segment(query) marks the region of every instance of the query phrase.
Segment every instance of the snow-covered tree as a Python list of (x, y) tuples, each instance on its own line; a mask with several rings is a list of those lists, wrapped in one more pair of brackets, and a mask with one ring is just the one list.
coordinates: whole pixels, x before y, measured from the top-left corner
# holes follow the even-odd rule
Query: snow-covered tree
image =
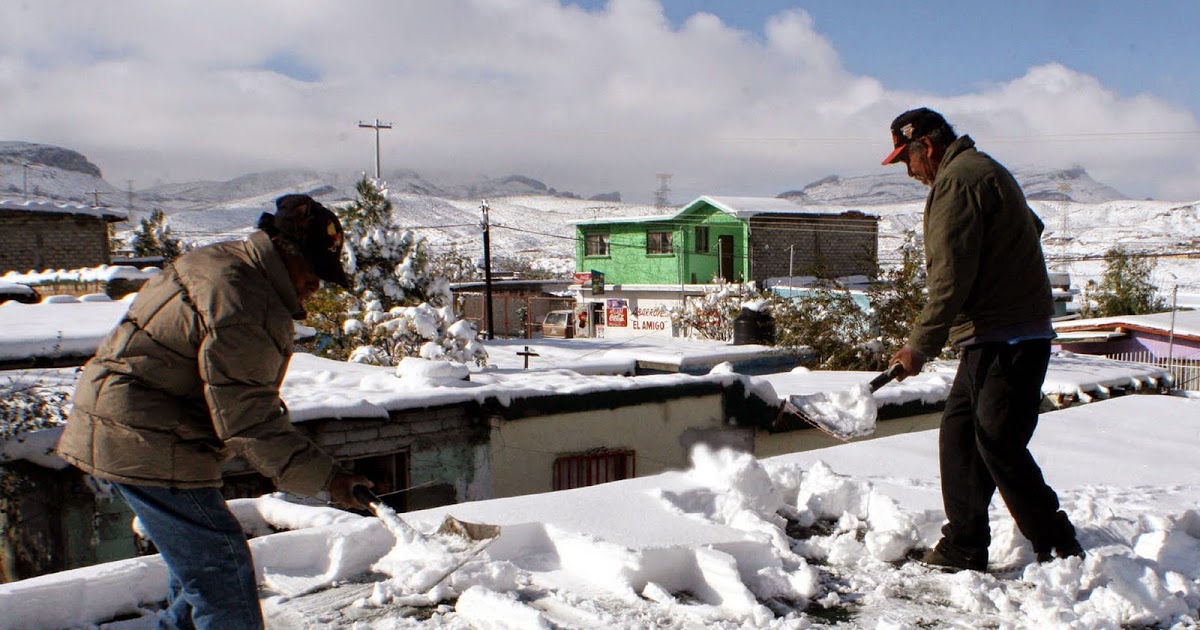
[(770, 311), (775, 321), (775, 335), (777, 345), (787, 348), (809, 347), (814, 352), (818, 366), (822, 369), (856, 369), (865, 362), (872, 361), (879, 352), (877, 339), (873, 332), (869, 316), (854, 300), (849, 290), (830, 279), (819, 279), (804, 298), (786, 298), (772, 294)]
[(172, 237), (169, 227), (165, 225), (165, 216), (161, 210), (154, 209), (148, 219), (142, 219), (139, 228), (132, 237), (132, 245), (135, 256), (140, 257), (162, 256), (165, 262), (170, 262), (184, 252), (179, 240)]
[(1086, 317), (1099, 317), (1142, 314), (1162, 312), (1169, 308), (1165, 299), (1158, 294), (1158, 288), (1151, 280), (1157, 262), (1152, 258), (1130, 254), (1121, 246), (1106, 251), (1106, 268), (1100, 283), (1090, 279), (1084, 287), (1082, 315)]
[(706, 289), (703, 295), (689, 298), (683, 307), (672, 309), (671, 314), (672, 323), (682, 328), (687, 336), (709, 340), (728, 341), (733, 338), (733, 321), (741, 312), (743, 303), (753, 294), (751, 285), (721, 281), (711, 289)]
[(435, 273), (427, 243), (411, 230), (402, 229), (393, 219), (391, 202), (382, 181), (363, 178), (356, 184), (357, 198), (339, 213), (345, 232), (347, 272), (352, 279), (359, 302), (358, 308), (343, 321), (342, 333), (355, 347), (350, 353), (348, 360), (394, 366), (405, 356), (420, 356), (431, 359), (484, 363), (487, 355), (472, 323), (456, 319), (449, 279)]

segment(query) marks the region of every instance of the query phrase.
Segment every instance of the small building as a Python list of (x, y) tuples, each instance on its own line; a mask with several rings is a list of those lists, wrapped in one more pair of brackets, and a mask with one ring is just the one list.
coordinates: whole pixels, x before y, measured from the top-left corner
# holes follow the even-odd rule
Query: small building
[[(541, 323), (546, 314), (552, 311), (573, 308), (575, 300), (565, 292), (571, 280), (539, 279), (493, 279), (491, 289), (492, 313), (495, 337), (531, 338), (539, 336)], [(483, 281), (456, 282), (450, 286), (455, 302), (455, 310), (462, 314), (462, 318), (476, 323), (478, 331), (487, 331), (487, 284)]]
[(874, 276), (878, 257), (878, 217), (857, 210), (808, 208), (781, 198), (701, 196), (672, 215), (594, 219), (575, 222), (577, 245), (576, 265), (581, 318), (583, 336), (660, 334), (675, 336), (668, 311), (711, 289), (714, 283), (757, 283), (760, 287), (770, 278), (812, 275), (823, 277)]
[(110, 208), (96, 207), (40, 201), (0, 200), (0, 274), (11, 271), (19, 272), (50, 269), (72, 269), (108, 265), (111, 261), (108, 224), (127, 220), (126, 213)]
[(1174, 386), (1179, 389), (1200, 390), (1200, 310), (1179, 310), (1153, 314), (1116, 316), (1055, 322), (1054, 326), (1057, 336), (1054, 342), (1058, 348), (1078, 354), (1095, 355), (1168, 367), (1175, 380)]

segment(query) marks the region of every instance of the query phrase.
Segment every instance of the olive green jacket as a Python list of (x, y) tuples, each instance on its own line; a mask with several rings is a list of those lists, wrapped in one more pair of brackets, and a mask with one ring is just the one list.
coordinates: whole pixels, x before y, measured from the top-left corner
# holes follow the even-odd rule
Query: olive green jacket
[(924, 237), (928, 300), (909, 336), (908, 345), (930, 359), (938, 355), (948, 339), (955, 344), (990, 331), (1048, 321), (1053, 313), (1052, 295), (1040, 242), (1043, 224), (1028, 206), (1020, 186), (1006, 168), (987, 155), (976, 150), (974, 140), (965, 135), (948, 146), (926, 202), (924, 213)]
[(311, 496), (327, 488), (336, 467), (335, 460), (295, 430), (278, 393), (293, 349), (293, 316), (304, 316), (299, 299), (281, 258), (266, 233), (256, 232), (246, 240), (220, 243), (189, 252), (144, 285), (121, 322), (100, 345), (96, 355), (84, 368), (73, 399), (74, 405), (57, 447), (60, 456), (89, 474), (121, 483), (189, 488), (221, 486), (221, 464), (232, 456), (243, 456), (256, 470), (273, 479), (281, 489)]

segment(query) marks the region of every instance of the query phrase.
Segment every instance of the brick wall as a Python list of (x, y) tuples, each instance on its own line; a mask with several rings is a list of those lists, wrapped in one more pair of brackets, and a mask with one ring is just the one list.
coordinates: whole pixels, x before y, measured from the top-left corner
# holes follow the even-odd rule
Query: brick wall
[(854, 210), (837, 215), (760, 214), (750, 219), (750, 243), (751, 279), (760, 282), (768, 278), (789, 276), (789, 265), (793, 276), (822, 275), (832, 277), (874, 274), (878, 251), (878, 218)]
[(0, 274), (10, 271), (24, 272), (51, 269), (75, 269), (110, 264), (106, 222), (98, 217), (60, 213), (0, 210)]
[[(295, 424), (296, 428), (341, 462), (403, 453), (407, 468), (399, 475), (413, 489), (396, 502), (407, 511), (491, 497), (489, 484), (478, 484), (476, 477), (487, 478), (489, 471), (480, 468), (478, 451), (487, 447), (488, 427), (471, 405), (459, 404), (441, 407), (392, 411), (390, 418), (348, 418), (305, 421)], [(253, 470), (244, 460), (236, 459), (228, 463), (223, 471), (226, 476), (251, 474)], [(475, 496), (481, 490), (485, 495)]]

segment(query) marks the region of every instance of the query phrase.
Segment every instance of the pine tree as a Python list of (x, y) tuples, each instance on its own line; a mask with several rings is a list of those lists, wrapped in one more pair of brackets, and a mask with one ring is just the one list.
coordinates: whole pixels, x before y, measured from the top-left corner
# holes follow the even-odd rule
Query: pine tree
[(1156, 264), (1155, 259), (1131, 254), (1119, 246), (1106, 252), (1106, 267), (1100, 283), (1089, 281), (1084, 288), (1081, 313), (1084, 317), (1101, 317), (1144, 314), (1162, 312), (1168, 309), (1166, 300), (1158, 295), (1158, 287), (1150, 280)]
[(132, 244), (135, 257), (145, 257), (162, 256), (165, 262), (171, 262), (184, 251), (179, 240), (171, 236), (169, 227), (165, 225), (165, 216), (161, 210), (154, 209), (149, 218), (141, 220), (139, 230), (133, 235)]
[(346, 271), (352, 278), (358, 303), (353, 312), (346, 312), (341, 332), (349, 343), (357, 344), (347, 358), (352, 361), (393, 365), (406, 355), (484, 364), (487, 355), (472, 324), (456, 319), (449, 281), (435, 270), (426, 242), (412, 231), (403, 229), (395, 222), (392, 212), (393, 207), (383, 182), (364, 177), (356, 184), (357, 198), (339, 213), (345, 230), (347, 259)]

